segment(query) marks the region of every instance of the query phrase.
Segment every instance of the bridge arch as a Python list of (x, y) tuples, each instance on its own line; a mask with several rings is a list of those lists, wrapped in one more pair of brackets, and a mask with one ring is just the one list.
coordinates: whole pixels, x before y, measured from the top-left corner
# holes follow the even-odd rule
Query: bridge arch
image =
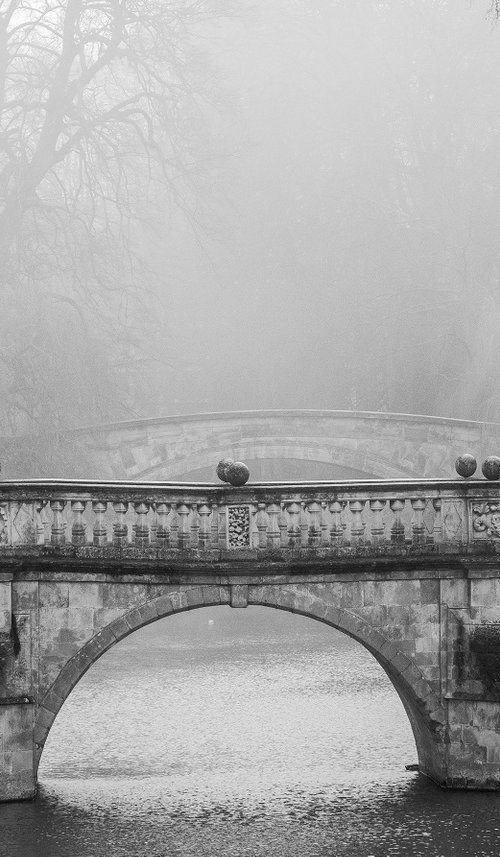
[[(290, 437), (283, 440), (272, 438), (262, 438), (258, 440), (243, 437), (230, 445), (231, 456), (235, 460), (242, 460), (249, 464), (253, 476), (257, 467), (262, 463), (266, 482), (281, 476), (271, 471), (265, 465), (299, 462), (305, 465), (320, 465), (318, 479), (338, 478), (338, 471), (342, 470), (342, 478), (407, 478), (412, 476), (411, 468), (400, 465), (382, 457), (372, 457), (364, 451), (356, 449), (346, 450), (341, 441), (333, 441), (329, 444), (311, 439)], [(138, 481), (161, 480), (167, 478), (195, 481), (214, 481), (214, 463), (228, 456), (228, 444), (224, 446), (208, 446), (204, 449), (191, 451), (185, 459), (169, 464), (167, 469), (165, 463), (155, 463), (141, 471), (136, 477)], [(309, 471), (308, 478), (316, 478)]]
[[(420, 768), (438, 782), (443, 782), (444, 758), (443, 730), (444, 716), (439, 699), (414, 661), (380, 632), (351, 610), (332, 606), (318, 598), (306, 585), (277, 587), (265, 586), (249, 586), (248, 606), (263, 606), (305, 616), (328, 625), (346, 634), (360, 643), (373, 655), (389, 677), (404, 706), (414, 735)], [(35, 777), (46, 741), (55, 718), (70, 693), (94, 662), (123, 638), (150, 623), (177, 613), (199, 608), (229, 605), (231, 601), (231, 587), (208, 585), (175, 588), (128, 611), (105, 626), (86, 643), (62, 668), (41, 703), (36, 717), (34, 733), (35, 749)]]

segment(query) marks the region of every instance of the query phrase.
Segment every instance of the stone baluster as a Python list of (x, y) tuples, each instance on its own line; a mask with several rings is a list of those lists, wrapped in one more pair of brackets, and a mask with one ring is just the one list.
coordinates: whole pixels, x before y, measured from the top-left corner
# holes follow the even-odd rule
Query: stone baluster
[(113, 534), (112, 536), (113, 544), (118, 547), (126, 545), (128, 540), (128, 530), (125, 518), (128, 507), (128, 503), (122, 502), (113, 502), (113, 507), (115, 514), (115, 519), (113, 523)]
[(44, 529), (44, 540), (47, 545), (51, 542), (51, 520), (49, 515), (48, 510), (50, 506), (50, 501), (46, 501), (42, 513), (42, 517)]
[(371, 540), (372, 544), (382, 544), (385, 540), (385, 526), (383, 518), (383, 511), (386, 504), (386, 500), (376, 499), (369, 502), (369, 503), (372, 514), (371, 527)]
[(190, 541), (192, 549), (198, 549), (199, 545), (200, 521), (197, 504), (194, 502), (191, 506), (191, 537)]
[(188, 549), (190, 540), (189, 522), (188, 517), (189, 519), (190, 510), (188, 505), (184, 503), (179, 503), (177, 506), (177, 513), (179, 522), (178, 537), (178, 546), (180, 550)]
[(320, 519), (321, 515), (321, 508), (320, 504), (315, 501), (307, 505), (307, 510), (309, 514), (308, 543), (308, 547), (318, 547), (321, 539), (321, 523)]
[(10, 505), (8, 501), (0, 502), (0, 544), (12, 544), (11, 524)]
[(179, 548), (179, 533), (180, 519), (177, 510), (177, 505), (172, 503), (170, 518), (170, 547), (175, 548)]
[(358, 545), (362, 543), (364, 539), (364, 524), (362, 514), (366, 501), (354, 500), (349, 501), (349, 505), (352, 517), (351, 526), (351, 545)]
[(258, 532), (258, 547), (262, 549), (267, 547), (267, 538), (269, 522), (269, 518), (266, 512), (266, 503), (258, 503), (258, 510), (256, 516), (256, 524)]
[(341, 501), (334, 501), (330, 503), (330, 511), (332, 515), (331, 536), (331, 543), (334, 548), (339, 548), (343, 542), (344, 534), (344, 530), (341, 516), (343, 507)]
[(21, 535), (14, 523), (23, 504), (15, 500), (11, 499), (6, 507), (9, 537), (8, 535), (9, 544), (14, 545), (22, 541)]
[(390, 507), (394, 515), (394, 521), (391, 528), (391, 542), (398, 544), (404, 544), (405, 540), (405, 530), (404, 523), (402, 519), (402, 515), (405, 507), (405, 499), (395, 499), (390, 501)]
[(307, 548), (309, 544), (309, 517), (305, 501), (301, 503), (300, 520), (300, 544), (301, 548)]
[(420, 498), (411, 499), (411, 505), (413, 509), (412, 528), (412, 542), (414, 545), (423, 544), (425, 541), (425, 526), (423, 518), (426, 502)]
[(435, 512), (434, 517), (434, 524), (432, 534), (432, 539), (435, 544), (439, 544), (443, 542), (443, 532), (442, 509), (442, 502), (441, 498), (436, 498), (432, 501)]
[(344, 500), (340, 502), (342, 506), (341, 519), (341, 524), (343, 535), (343, 540), (347, 542), (347, 538), (346, 534), (348, 527), (345, 514), (346, 510), (348, 507), (348, 500)]
[(218, 545), (221, 550), (227, 549), (228, 529), (228, 511), (226, 506), (221, 506), (219, 507), (215, 507), (217, 519), (217, 531)]
[[(45, 508), (47, 501), (38, 500), (35, 504), (35, 511), (36, 543), (39, 544), (44, 544), (46, 541), (46, 528), (43, 511)], [(1, 506), (5, 504), (0, 504)]]
[(103, 501), (92, 501), (92, 507), (95, 517), (93, 528), (93, 542), (95, 546), (104, 546), (107, 542), (107, 528), (104, 516), (107, 510), (107, 502)]
[(328, 505), (326, 501), (321, 501), (321, 538), (320, 542), (322, 547), (325, 548), (330, 546), (330, 521), (329, 514)]
[(209, 517), (211, 513), (211, 507), (207, 504), (200, 504), (198, 507), (198, 511), (200, 524), (199, 533), (199, 545), (201, 552), (205, 551), (209, 548), (210, 538), (211, 535)]
[(50, 540), (52, 544), (63, 544), (65, 541), (65, 533), (66, 523), (64, 519), (63, 513), (65, 506), (65, 502), (60, 500), (49, 501), (53, 513), (53, 517), (51, 531), (51, 536)]
[(288, 546), (289, 542), (288, 528), (288, 524), (285, 506), (284, 501), (280, 505), (280, 512), (278, 518), (278, 525), (280, 533), (280, 547), (284, 548)]
[(290, 524), (288, 532), (289, 534), (289, 543), (291, 548), (295, 549), (299, 547), (301, 534), (300, 529), (300, 505), (296, 502), (292, 502), (288, 504), (288, 511), (290, 519)]
[(147, 520), (147, 516), (150, 508), (148, 503), (138, 502), (134, 504), (134, 508), (137, 518), (133, 528), (134, 530), (134, 540), (137, 547), (144, 547), (149, 543), (150, 531), (149, 525)]
[(273, 503), (268, 505), (267, 512), (269, 519), (269, 525), (267, 542), (268, 546), (271, 550), (279, 549), (280, 545), (280, 531), (278, 523), (278, 519), (280, 514), (280, 508), (279, 504)]
[(217, 547), (219, 543), (219, 508), (217, 503), (212, 503), (211, 531), (211, 537), (210, 542), (213, 547)]
[(168, 518), (171, 508), (171, 504), (161, 502), (156, 504), (156, 510), (158, 521), (157, 540), (157, 544), (160, 549), (164, 549), (170, 547), (170, 530)]
[(157, 544), (158, 527), (159, 525), (156, 504), (151, 502), (151, 512), (150, 537), (150, 542), (153, 546)]
[(86, 507), (86, 502), (78, 500), (74, 501), (71, 501), (71, 508), (73, 515), (71, 534), (71, 543), (74, 545), (82, 545), (86, 543), (86, 526), (84, 518), (84, 514)]

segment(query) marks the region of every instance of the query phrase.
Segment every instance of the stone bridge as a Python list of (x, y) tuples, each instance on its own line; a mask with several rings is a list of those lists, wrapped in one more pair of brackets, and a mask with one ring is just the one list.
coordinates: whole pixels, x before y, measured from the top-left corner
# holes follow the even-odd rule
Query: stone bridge
[(35, 796), (38, 762), (54, 718), (81, 677), (103, 653), (137, 628), (180, 611), (220, 604), (242, 609), (254, 604), (298, 613), (337, 628), (359, 641), (384, 668), (405, 707), (415, 737), (420, 770), (445, 787), (500, 789), (500, 487), (497, 482), (436, 480), (246, 484), (243, 488), (191, 484), (34, 481), (0, 483), (0, 798), (18, 800)]
[(458, 454), (470, 450), (479, 461), (500, 450), (500, 424), (408, 415), (342, 411), (287, 410), (281, 411), (253, 411), (187, 415), (109, 424), (76, 430), (66, 435), (66, 442), (73, 456), (78, 450), (82, 461), (81, 473), (87, 478), (138, 480), (177, 479), (197, 481), (213, 481), (214, 467), (219, 459), (227, 456), (249, 463), (253, 479), (264, 481), (288, 479), (436, 478), (451, 478), (454, 474), (454, 462)]

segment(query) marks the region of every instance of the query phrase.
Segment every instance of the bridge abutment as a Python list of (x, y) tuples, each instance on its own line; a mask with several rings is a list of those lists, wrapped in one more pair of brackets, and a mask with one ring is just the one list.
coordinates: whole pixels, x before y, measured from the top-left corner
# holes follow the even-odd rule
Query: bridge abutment
[(7, 700), (0, 700), (0, 801), (13, 801), (34, 799), (37, 790), (34, 732), (34, 707), (31, 702), (13, 697)]
[(470, 789), (500, 790), (500, 702), (477, 700), (470, 700), (466, 702), (455, 700), (448, 700), (448, 723), (446, 753), (446, 772), (445, 785), (449, 788)]

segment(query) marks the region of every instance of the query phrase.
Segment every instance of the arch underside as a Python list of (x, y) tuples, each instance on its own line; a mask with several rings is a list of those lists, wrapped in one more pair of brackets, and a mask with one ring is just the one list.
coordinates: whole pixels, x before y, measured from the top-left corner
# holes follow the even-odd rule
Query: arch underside
[[(285, 482), (292, 481), (296, 482), (309, 481), (339, 481), (352, 480), (356, 481), (376, 478), (375, 474), (364, 471), (338, 463), (323, 461), (317, 461), (313, 458), (251, 457), (247, 454), (238, 456), (234, 459), (243, 458), (245, 463), (249, 468), (253, 482)], [(179, 481), (184, 482), (204, 483), (213, 481), (215, 470), (212, 464), (210, 466), (195, 468), (178, 475)]]
[[(443, 747), (441, 734), (444, 717), (440, 701), (416, 665), (377, 629), (371, 626), (350, 610), (331, 606), (319, 600), (305, 587), (298, 593), (297, 588), (248, 586), (248, 606), (264, 606), (299, 614), (321, 622), (347, 634), (368, 649), (385, 671), (401, 699), (410, 721), (416, 744), (420, 768), (439, 783), (443, 780)], [(231, 586), (209, 586), (180, 587), (132, 609), (103, 628), (66, 663), (39, 706), (35, 724), (36, 770), (53, 721), (71, 691), (94, 662), (120, 640), (147, 624), (173, 614), (199, 608), (229, 605), (231, 601)]]
[[(421, 474), (410, 460), (386, 457), (362, 446), (360, 440), (356, 448), (351, 439), (345, 439), (345, 445), (338, 439), (329, 443), (313, 442), (298, 438), (288, 438), (285, 442), (272, 439), (240, 440), (200, 449), (195, 446), (177, 457), (160, 457), (156, 460), (152, 454), (150, 466), (129, 472), (127, 476), (138, 481), (175, 479), (192, 477), (192, 481), (199, 481), (194, 472), (204, 470), (211, 474), (210, 481), (215, 480), (215, 467), (220, 459), (228, 457), (248, 463), (254, 461), (303, 462), (299, 479), (358, 478), (376, 478), (401, 479), (411, 478)], [(264, 469), (264, 474), (254, 481), (272, 481), (281, 478), (273, 473), (266, 474)], [(353, 476), (336, 474), (336, 470), (351, 471)]]

